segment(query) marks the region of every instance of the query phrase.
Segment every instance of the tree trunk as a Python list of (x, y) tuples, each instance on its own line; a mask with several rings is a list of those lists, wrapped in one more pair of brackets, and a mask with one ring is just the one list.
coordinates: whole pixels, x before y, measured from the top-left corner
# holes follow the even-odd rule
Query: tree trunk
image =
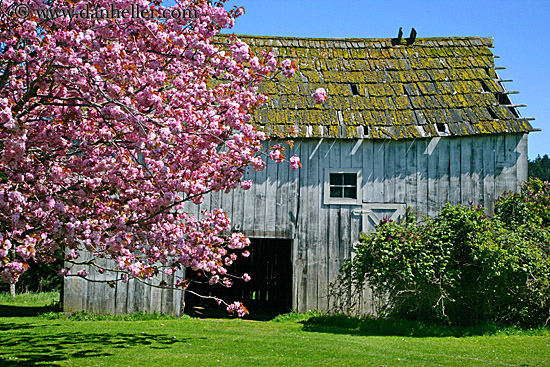
[(15, 289), (15, 284), (10, 283), (10, 293), (13, 298), (17, 297), (16, 296)]

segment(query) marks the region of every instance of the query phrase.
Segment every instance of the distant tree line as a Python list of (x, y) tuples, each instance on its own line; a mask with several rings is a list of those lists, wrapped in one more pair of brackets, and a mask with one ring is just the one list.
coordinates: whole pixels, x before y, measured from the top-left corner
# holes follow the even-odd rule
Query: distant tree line
[(543, 181), (550, 181), (550, 158), (546, 154), (542, 157), (538, 156), (532, 161), (528, 161), (528, 173), (529, 177), (533, 178), (537, 178)]

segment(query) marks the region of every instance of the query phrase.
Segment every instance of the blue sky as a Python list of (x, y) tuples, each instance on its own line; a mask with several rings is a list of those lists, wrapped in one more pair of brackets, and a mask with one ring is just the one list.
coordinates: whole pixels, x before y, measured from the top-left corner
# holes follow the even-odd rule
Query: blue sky
[(515, 104), (528, 104), (519, 110), (522, 116), (536, 118), (532, 125), (543, 130), (529, 134), (529, 158), (533, 159), (538, 155), (550, 154), (550, 69), (550, 61), (550, 0), (525, 0), (521, 1), (499, 0), (423, 0), (339, 0), (229, 0), (227, 7), (236, 5), (245, 7), (246, 14), (238, 19), (232, 31), (238, 34), (277, 36), (322, 37), (390, 38), (396, 37), (399, 27), (403, 28), (406, 37), (413, 26), (420, 37), (481, 36), (494, 38), (493, 54), (501, 56), (496, 60), (496, 66), (505, 66), (505, 70), (498, 71), (502, 79), (514, 79), (506, 84), (507, 90), (518, 90), (520, 94), (510, 96)]

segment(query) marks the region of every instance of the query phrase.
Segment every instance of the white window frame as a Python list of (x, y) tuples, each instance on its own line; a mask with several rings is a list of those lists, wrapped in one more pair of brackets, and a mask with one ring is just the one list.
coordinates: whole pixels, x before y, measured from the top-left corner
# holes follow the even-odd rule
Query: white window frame
[[(324, 192), (323, 199), (323, 203), (326, 205), (362, 205), (362, 170), (359, 168), (325, 168)], [(340, 198), (330, 197), (330, 173), (339, 173), (344, 174), (355, 173), (357, 176), (357, 198)]]

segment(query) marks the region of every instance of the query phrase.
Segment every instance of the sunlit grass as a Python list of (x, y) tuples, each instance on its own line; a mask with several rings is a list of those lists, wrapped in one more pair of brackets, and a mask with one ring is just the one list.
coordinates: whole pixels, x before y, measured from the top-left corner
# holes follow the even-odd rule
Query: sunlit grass
[(44, 292), (36, 293), (32, 292), (17, 294), (15, 298), (11, 296), (9, 292), (0, 292), (0, 305), (11, 305), (25, 307), (39, 307), (48, 306), (53, 304), (59, 302), (60, 298), (59, 292)]
[(263, 322), (232, 319), (180, 319), (157, 315), (136, 314), (123, 317), (113, 316), (98, 316), (82, 313), (69, 317), (51, 311), (39, 317), (0, 317), (0, 366), (177, 366), (394, 366), (398, 365), (419, 366), (550, 366), (550, 331), (545, 328), (532, 330), (488, 325), (476, 328), (456, 328), (402, 321), (383, 321), (323, 315), (318, 312), (282, 315), (271, 321)]

